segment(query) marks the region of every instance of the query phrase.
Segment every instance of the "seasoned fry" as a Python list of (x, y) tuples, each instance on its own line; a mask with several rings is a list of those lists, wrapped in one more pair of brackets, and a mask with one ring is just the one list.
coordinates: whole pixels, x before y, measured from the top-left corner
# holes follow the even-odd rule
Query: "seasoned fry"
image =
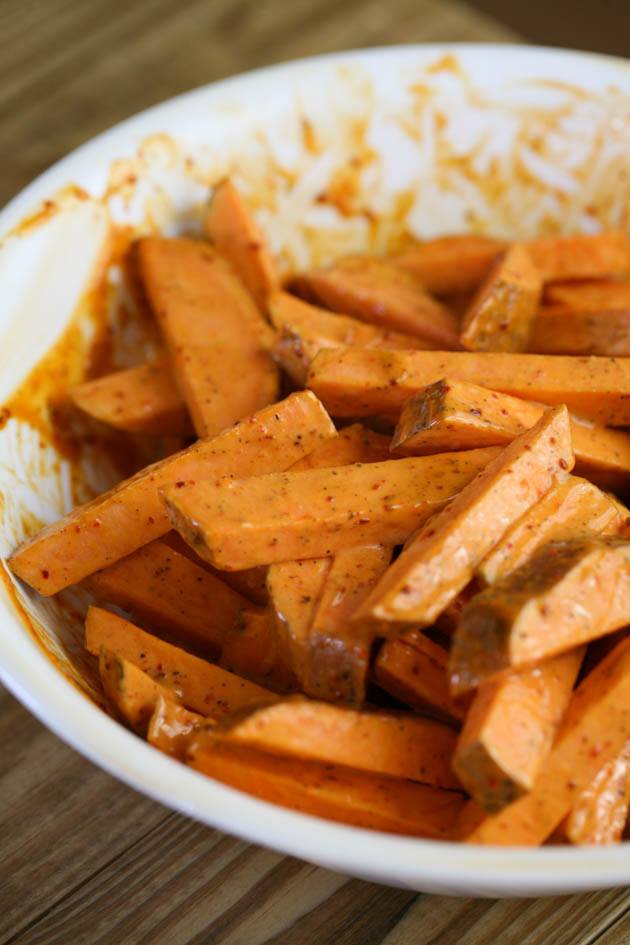
[(392, 331), (407, 333), (447, 347), (459, 347), (458, 332), (456, 319), (447, 307), (433, 299), (413, 274), (384, 260), (361, 256), (348, 258), (327, 269), (302, 274), (294, 281), (297, 289), (308, 296), (313, 295), (331, 309)]
[(315, 610), (331, 565), (330, 557), (288, 561), (274, 564), (268, 570), (267, 584), (280, 654), (302, 685), (304, 681), (311, 657), (310, 630)]
[(552, 746), (553, 739), (569, 703), (585, 649), (579, 648), (542, 663), (536, 668), (513, 673), (486, 683), (480, 687), (470, 708), (458, 740), (453, 760), (453, 768), (462, 784), (481, 807), (491, 812), (499, 810), (533, 788), (537, 775)]
[(451, 719), (461, 719), (464, 713), (462, 707), (450, 697), (447, 669), (448, 659), (447, 651), (420, 632), (412, 630), (397, 639), (385, 642), (374, 664), (374, 679), (380, 687), (401, 701), (421, 712), (429, 708)]
[[(418, 392), (404, 403), (392, 442), (392, 447), (419, 455), (450, 450), (476, 448), (493, 445), (504, 445), (537, 422), (546, 409), (544, 405), (502, 394), (468, 382), (451, 379), (442, 379)], [(571, 429), (577, 472), (606, 488), (627, 488), (630, 475), (630, 434), (594, 425), (572, 416)]]
[(560, 308), (547, 306), (540, 308), (533, 322), (527, 350), (541, 354), (558, 355), (598, 355), (620, 357), (630, 357), (630, 305), (626, 310), (570, 311)]
[(460, 838), (471, 843), (534, 846), (543, 842), (554, 830), (569, 811), (576, 798), (593, 780), (602, 766), (616, 757), (627, 742), (630, 723), (630, 638), (621, 643), (598, 667), (581, 682), (573, 696), (551, 752), (542, 764), (532, 790), (495, 814), (487, 814), (472, 800), (464, 809), (460, 824)]
[(532, 260), (546, 282), (581, 279), (600, 279), (610, 277), (627, 275), (630, 270), (630, 244), (626, 235), (620, 231), (612, 230), (594, 235), (576, 235), (547, 237), (530, 240), (526, 245)]
[(149, 722), (147, 736), (149, 743), (163, 752), (180, 760), (184, 760), (192, 735), (204, 730), (210, 729), (215, 724), (212, 720), (195, 713), (191, 712), (172, 700), (172, 696), (169, 692), (168, 697), (158, 696), (153, 713)]
[(334, 467), (360, 463), (382, 462), (391, 458), (390, 439), (369, 429), (361, 424), (356, 423), (341, 429), (337, 435), (322, 443), (307, 455), (296, 461), (288, 470), (292, 472), (310, 469)]
[(440, 295), (450, 295), (475, 290), (489, 272), (496, 258), (505, 248), (505, 243), (489, 237), (470, 235), (458, 235), (438, 238), (417, 244), (393, 257), (392, 262), (414, 274), (428, 291)]
[(506, 669), (523, 667), (544, 660), (611, 632), (630, 623), (630, 542), (617, 538), (601, 538), (548, 544), (524, 565), (478, 595), (465, 608), (454, 638), (450, 656), (451, 691), (460, 694), (478, 686), (481, 682)]
[(549, 405), (565, 404), (575, 414), (601, 424), (630, 425), (630, 359), (536, 355), (517, 353), (404, 351), (369, 350), (349, 348), (323, 351), (314, 358), (307, 383), (335, 417), (349, 416), (396, 415), (410, 396), (445, 377), (465, 381), (528, 400), (533, 400)]
[(472, 578), (477, 565), (502, 537), (507, 529), (557, 482), (566, 477), (573, 464), (573, 456), (568, 415), (565, 406), (549, 410), (534, 427), (520, 436), (485, 467), (439, 515), (434, 518), (403, 551), (358, 611), (357, 619), (372, 620), (376, 625), (429, 626)]
[(379, 544), (357, 546), (338, 551), (324, 580), (324, 584), (315, 609), (309, 636), (310, 656), (304, 678), (304, 690), (307, 695), (326, 700), (359, 704), (364, 701), (368, 662), (373, 634), (351, 618), (381, 577), (391, 561), (392, 547)]
[(456, 736), (452, 730), (441, 723), (409, 714), (360, 711), (296, 697), (290, 700), (256, 710), (232, 721), (228, 719), (218, 734), (229, 742), (273, 753), (333, 764), (341, 764), (360, 770), (418, 781), (447, 789), (457, 789), (460, 785), (451, 770), (450, 764)]
[(630, 805), (630, 741), (626, 741), (625, 745), (617, 755), (602, 766), (593, 779), (581, 792), (575, 800), (567, 817), (561, 825), (561, 833), (573, 844), (600, 845), (615, 843), (621, 841)]
[(573, 540), (599, 534), (609, 530), (614, 531), (620, 520), (619, 511), (609, 497), (586, 480), (571, 476), (565, 481), (556, 484), (507, 531), (501, 540), (484, 559), (477, 568), (477, 574), (487, 585), (506, 577), (529, 560), (541, 547), (552, 541)]
[(465, 314), (460, 338), (464, 347), (472, 351), (527, 351), (531, 327), (537, 312), (542, 291), (542, 280), (526, 249), (515, 243), (495, 264), (473, 299)]
[(101, 647), (99, 658), (99, 672), (104, 692), (116, 708), (120, 715), (134, 731), (144, 735), (159, 698), (164, 697), (177, 700), (177, 696), (141, 670), (132, 663)]
[(630, 281), (617, 280), (598, 280), (547, 284), (544, 291), (543, 302), (551, 306), (560, 307), (572, 311), (576, 310), (583, 311), (618, 310), (630, 307)]
[(147, 237), (140, 241), (138, 248), (139, 271), (150, 303), (165, 339), (177, 383), (189, 410), (197, 434), (202, 437), (213, 435), (275, 400), (278, 393), (277, 369), (264, 346), (267, 328), (251, 297), (226, 262), (207, 244), (190, 240)]
[(297, 680), (280, 651), (271, 613), (267, 610), (248, 608), (242, 611), (239, 617), (228, 631), (223, 642), (220, 665), (231, 672), (265, 686), (275, 692), (288, 692), (297, 689)]
[(242, 747), (221, 743), (208, 734), (194, 739), (187, 760), (192, 767), (214, 779), (269, 801), (298, 811), (365, 828), (406, 835), (440, 838), (447, 838), (463, 807), (462, 795), (453, 791), (446, 791), (411, 781), (377, 776), (345, 767), (278, 757)]
[(374, 542), (393, 545), (401, 542), (433, 513), (442, 507), (496, 455), (496, 449), (490, 449), (327, 469), (317, 469), (238, 480), (202, 481), (183, 490), (168, 486), (162, 490), (172, 524), (200, 554), (218, 568), (236, 570), (262, 564), (328, 556), (343, 548)]
[(85, 580), (83, 585), (102, 602), (115, 604), (129, 611), (137, 618), (171, 637), (178, 643), (207, 658), (213, 658), (219, 655), (225, 635), (239, 618), (248, 601), (205, 569), (171, 548), (161, 540), (156, 540)]
[(273, 693), (153, 636), (113, 613), (91, 606), (87, 614), (85, 644), (88, 651), (98, 657), (102, 648), (132, 663), (170, 692), (171, 696), (188, 708), (203, 715), (219, 719), (247, 706), (264, 704), (277, 698)]
[(264, 312), (268, 294), (278, 285), (278, 278), (273, 259), (264, 236), (235, 186), (229, 179), (224, 179), (216, 186), (208, 207), (204, 222), (206, 234), (220, 252), (231, 264), (260, 307)]
[(216, 437), (195, 444), (187, 449), (145, 469), (87, 504), (83, 504), (18, 547), (9, 560), (9, 565), (16, 575), (44, 595), (50, 595), (115, 562), (169, 531), (171, 526), (159, 494), (161, 485), (173, 483), (184, 492), (199, 477), (242, 476), (284, 469), (335, 434), (333, 425), (319, 401), (310, 392), (300, 392), (275, 405), (262, 410)]
[(192, 434), (192, 426), (189, 415), (175, 382), (167, 359), (163, 358), (85, 382), (73, 388), (70, 392), (71, 399), (81, 410), (98, 420), (118, 429), (131, 432), (160, 435), (179, 435), (188, 436)]

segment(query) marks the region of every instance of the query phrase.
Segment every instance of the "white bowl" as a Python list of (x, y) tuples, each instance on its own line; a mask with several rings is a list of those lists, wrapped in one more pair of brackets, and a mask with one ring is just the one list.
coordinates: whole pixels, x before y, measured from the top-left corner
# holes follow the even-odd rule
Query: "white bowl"
[[(395, 244), (405, 229), (422, 236), (470, 229), (519, 237), (559, 228), (588, 230), (624, 222), (630, 194), (630, 69), (625, 62), (585, 54), (510, 46), (425, 46), (346, 53), (269, 68), (186, 94), (131, 119), (74, 152), (33, 183), (0, 214), (0, 404), (60, 335), (74, 311), (84, 337), (65, 356), (76, 369), (91, 323), (84, 292), (104, 254), (110, 221), (127, 222), (135, 233), (158, 227), (170, 233), (197, 226), (210, 184), (230, 171), (255, 207), (284, 268), (320, 262), (353, 249), (384, 249)], [(270, 805), (207, 779), (164, 756), (125, 730), (92, 703), (92, 670), (82, 654), (76, 593), (64, 594), (61, 602), (44, 600), (7, 580), (0, 598), (0, 678), (43, 722), (87, 757), (138, 790), (213, 827), (354, 876), (429, 892), (474, 895), (540, 895), (619, 885), (630, 881), (630, 858), (626, 845), (605, 849), (498, 849), (422, 841), (342, 826)], [(71, 502), (71, 465), (28, 421), (12, 418), (0, 432), (0, 554), (7, 555), (27, 531), (66, 512)], [(97, 451), (83, 463), (82, 480), (100, 489), (111, 476)]]

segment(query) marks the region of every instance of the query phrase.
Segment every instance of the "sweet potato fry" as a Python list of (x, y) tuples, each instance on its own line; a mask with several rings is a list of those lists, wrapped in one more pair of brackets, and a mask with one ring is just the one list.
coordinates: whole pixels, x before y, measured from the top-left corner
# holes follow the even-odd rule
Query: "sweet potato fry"
[(609, 497), (586, 480), (571, 476), (565, 481), (557, 484), (537, 503), (530, 508), (505, 534), (501, 540), (484, 559), (477, 568), (477, 575), (487, 584), (492, 584), (508, 575), (524, 564), (543, 546), (552, 541), (573, 540), (599, 534), (609, 529), (614, 530), (620, 519), (618, 510)]
[(539, 309), (533, 322), (527, 350), (536, 353), (554, 355), (596, 355), (620, 357), (630, 357), (630, 306), (624, 310), (570, 311), (560, 308), (546, 306)]
[(70, 395), (75, 405), (94, 418), (117, 429), (131, 432), (160, 435), (191, 435), (193, 430), (188, 411), (181, 397), (166, 358), (124, 370), (82, 383), (71, 390)]
[[(478, 385), (452, 379), (442, 379), (409, 398), (403, 406), (391, 446), (418, 455), (449, 450), (476, 448), (493, 445), (504, 445), (537, 422), (546, 409), (544, 405), (492, 391)], [(606, 488), (627, 489), (630, 473), (630, 434), (594, 425), (572, 416), (571, 427), (577, 472)]]
[(582, 279), (600, 279), (610, 277), (627, 275), (630, 270), (630, 244), (626, 235), (620, 231), (612, 230), (594, 235), (573, 235), (538, 238), (530, 241), (526, 244), (529, 254), (545, 282)]
[(263, 343), (267, 328), (251, 297), (226, 262), (207, 244), (190, 240), (147, 237), (140, 241), (138, 248), (139, 271), (150, 303), (169, 349), (174, 375), (199, 437), (212, 435), (275, 400), (278, 393), (277, 370)]
[(310, 469), (335, 467), (359, 463), (383, 462), (391, 458), (390, 439), (384, 435), (376, 433), (361, 424), (356, 423), (342, 429), (334, 436), (317, 446), (312, 452), (298, 460), (288, 470), (292, 472)]
[(540, 844), (550, 835), (569, 811), (576, 798), (593, 780), (602, 766), (616, 757), (627, 742), (630, 722), (630, 638), (621, 643), (594, 671), (581, 682), (574, 694), (551, 751), (540, 768), (532, 790), (495, 814), (487, 814), (472, 800), (464, 809), (461, 819), (460, 837), (469, 843), (534, 846)]
[(585, 281), (548, 284), (545, 288), (543, 299), (544, 304), (555, 307), (561, 307), (566, 310), (573, 311), (588, 311), (621, 310), (630, 308), (630, 281), (620, 280), (595, 280)]
[(381, 688), (401, 701), (421, 712), (431, 709), (448, 718), (461, 720), (464, 710), (450, 696), (447, 671), (448, 651), (435, 643), (421, 632), (412, 630), (397, 639), (385, 642), (374, 664), (374, 680)]
[(433, 299), (413, 274), (384, 260), (362, 256), (348, 258), (327, 269), (301, 274), (294, 283), (299, 292), (313, 295), (331, 309), (390, 330), (410, 334), (447, 347), (459, 347), (457, 321), (447, 307)]
[(44, 595), (52, 594), (115, 562), (169, 531), (171, 526), (159, 494), (159, 488), (167, 483), (176, 483), (183, 490), (200, 477), (241, 476), (284, 469), (335, 434), (334, 426), (319, 401), (310, 392), (300, 392), (279, 403), (262, 410), (216, 437), (195, 444), (186, 450), (149, 467), (88, 503), (80, 506), (21, 545), (11, 556), (9, 564), (14, 573)]
[(465, 314), (460, 338), (465, 348), (474, 351), (527, 351), (531, 327), (537, 312), (542, 291), (542, 280), (526, 249), (515, 243), (495, 264), (477, 292)]
[(630, 359), (536, 355), (519, 353), (403, 351), (349, 349), (323, 350), (313, 359), (307, 385), (320, 397), (333, 416), (346, 416), (395, 415), (410, 396), (445, 377), (469, 382), (514, 396), (550, 405), (565, 404), (576, 414), (600, 424), (623, 425), (630, 424)]
[(355, 769), (418, 781), (447, 789), (457, 789), (459, 785), (451, 770), (450, 764), (456, 736), (452, 729), (436, 721), (406, 714), (360, 711), (295, 697), (290, 700), (254, 711), (234, 720), (228, 720), (217, 734), (229, 742), (272, 753), (333, 764), (343, 764)]
[(552, 747), (553, 739), (569, 703), (585, 649), (579, 648), (542, 663), (535, 668), (509, 674), (495, 681), (490, 681), (480, 687), (470, 708), (458, 740), (453, 760), (453, 768), (461, 782), (480, 806), (491, 812), (498, 811), (532, 788), (541, 766)]
[(186, 709), (172, 699), (170, 692), (166, 697), (158, 696), (153, 713), (150, 719), (147, 732), (147, 739), (149, 743), (163, 752), (182, 761), (184, 761), (192, 736), (204, 731), (209, 731), (216, 723), (210, 719)]
[(461, 794), (406, 780), (377, 776), (345, 767), (274, 756), (239, 746), (219, 743), (208, 733), (193, 740), (186, 760), (191, 766), (207, 776), (270, 802), (309, 814), (356, 826), (399, 834), (447, 839), (462, 809), (463, 801)]
[(552, 543), (543, 548), (523, 566), (477, 595), (464, 610), (454, 638), (450, 656), (451, 691), (460, 694), (478, 686), (481, 682), (506, 669), (523, 667), (546, 659), (604, 635), (630, 623), (630, 543), (620, 538), (601, 538)]
[(566, 477), (573, 464), (573, 456), (568, 415), (565, 406), (549, 410), (534, 427), (520, 436), (485, 467), (441, 513), (431, 520), (395, 561), (357, 613), (356, 618), (373, 621), (376, 625), (429, 626), (472, 578), (477, 565), (502, 537), (509, 526), (516, 521), (558, 481)]
[(264, 704), (277, 698), (273, 693), (153, 636), (113, 613), (90, 606), (86, 622), (85, 644), (88, 651), (98, 656), (102, 648), (132, 663), (170, 692), (186, 707), (203, 715), (218, 719), (246, 706)]
[(581, 792), (574, 802), (568, 815), (560, 826), (561, 832), (570, 843), (582, 845), (602, 845), (620, 842), (627, 819), (630, 805), (630, 742), (627, 741), (621, 751), (613, 759), (606, 762), (599, 770), (594, 778)]
[(395, 331), (362, 322), (349, 316), (333, 314), (319, 307), (310, 304), (289, 293), (278, 291), (271, 295), (268, 302), (271, 320), (278, 331), (278, 336), (272, 349), (275, 359), (297, 384), (304, 385), (312, 359), (321, 349), (351, 346), (368, 348), (379, 347), (390, 349), (424, 349), (436, 347), (432, 343), (416, 336)]
[(200, 554), (220, 569), (237, 570), (261, 564), (329, 556), (343, 548), (375, 542), (393, 545), (402, 541), (432, 514), (446, 503), (496, 455), (496, 449), (397, 460), (328, 469), (317, 469), (259, 477), (255, 479), (204, 481), (184, 489), (165, 487), (162, 491), (172, 524)]
[(101, 602), (115, 604), (131, 612), (133, 616), (166, 635), (177, 643), (207, 658), (215, 658), (219, 654), (225, 636), (249, 602), (211, 573), (160, 540), (156, 540), (85, 580), (84, 585)]
[(267, 568), (257, 568), (236, 572), (222, 572), (214, 568), (206, 561), (198, 556), (194, 550), (181, 536), (178, 532), (171, 529), (161, 540), (172, 549), (188, 558), (199, 566), (204, 568), (240, 595), (248, 600), (250, 604), (265, 606), (268, 600), (266, 588)]
[(274, 564), (268, 569), (267, 586), (275, 624), (275, 628), (280, 654), (284, 661), (292, 670), (299, 681), (303, 684), (311, 655), (310, 638), (310, 630), (314, 613), (331, 565), (331, 559), (327, 557), (290, 561)]
[(99, 656), (99, 672), (104, 691), (121, 716), (134, 731), (144, 735), (159, 698), (164, 697), (177, 700), (176, 695), (129, 661), (116, 655), (102, 647)]
[(229, 261), (262, 310), (265, 311), (267, 295), (278, 285), (278, 277), (273, 259), (265, 238), (237, 189), (229, 179), (224, 179), (216, 186), (209, 204), (204, 223), (207, 235), (222, 255)]
[(242, 611), (239, 617), (227, 633), (225, 637), (219, 663), (223, 668), (264, 686), (276, 692), (285, 692), (294, 691), (297, 687), (297, 681), (289, 666), (280, 653), (271, 613), (267, 610), (249, 608)]
[(324, 700), (360, 704), (364, 701), (369, 654), (373, 636), (368, 629), (364, 631), (359, 622), (350, 622), (353, 615), (386, 570), (391, 560), (393, 547), (379, 544), (358, 546), (341, 550), (335, 555), (325, 580), (315, 610), (309, 635), (310, 655), (303, 683), (304, 690), (307, 695)]
[(470, 235), (457, 235), (438, 238), (417, 244), (391, 258), (391, 262), (413, 273), (427, 290), (438, 295), (448, 295), (475, 290), (489, 272), (496, 258), (505, 248), (505, 243), (489, 237)]

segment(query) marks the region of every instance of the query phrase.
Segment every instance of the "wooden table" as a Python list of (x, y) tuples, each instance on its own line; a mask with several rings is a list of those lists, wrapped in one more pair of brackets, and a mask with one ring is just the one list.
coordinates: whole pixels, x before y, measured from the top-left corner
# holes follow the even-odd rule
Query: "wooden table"
[[(542, 900), (467, 900), (425, 896), (357, 881), (264, 850), (195, 824), (140, 796), (95, 768), (49, 733), (4, 690), (0, 691), (0, 945), (324, 945), (593, 945), (620, 945), (630, 939), (630, 892), (623, 890)], [(1, 203), (47, 166), (90, 136), (141, 108), (196, 85), (266, 63), (335, 49), (400, 42), (515, 39), (509, 30), (455, 0), (277, 0), (0, 0)]]

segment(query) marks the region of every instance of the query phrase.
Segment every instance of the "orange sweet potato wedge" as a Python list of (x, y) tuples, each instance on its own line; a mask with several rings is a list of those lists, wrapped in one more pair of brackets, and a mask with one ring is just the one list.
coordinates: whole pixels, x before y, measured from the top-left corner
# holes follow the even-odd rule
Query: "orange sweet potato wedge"
[(538, 773), (552, 746), (554, 737), (569, 703), (584, 653), (582, 647), (542, 663), (535, 668), (509, 674), (495, 681), (489, 681), (480, 687), (466, 717), (453, 758), (453, 768), (462, 784), (481, 807), (491, 812), (499, 810), (533, 788)]
[(276, 692), (285, 692), (294, 691), (297, 687), (296, 677), (281, 654), (273, 623), (273, 617), (269, 610), (248, 608), (243, 610), (224, 638), (220, 661), (220, 665), (231, 672), (260, 684)]
[(163, 752), (180, 760), (184, 760), (192, 736), (202, 731), (207, 731), (213, 727), (214, 721), (184, 708), (172, 699), (172, 694), (168, 692), (168, 696), (159, 695), (155, 703), (155, 707), (148, 724), (147, 737), (148, 742)]
[(477, 576), (486, 584), (492, 584), (508, 575), (524, 564), (543, 546), (553, 541), (573, 540), (608, 532), (614, 533), (619, 528), (620, 514), (615, 504), (608, 496), (586, 480), (571, 475), (567, 480), (556, 484), (511, 527), (500, 541), (477, 567)]
[(490, 462), (476, 478), (469, 482), (445, 509), (428, 523), (402, 552), (358, 611), (356, 619), (370, 620), (379, 625), (430, 626), (444, 609), (470, 581), (478, 564), (502, 537), (509, 526), (516, 521), (558, 481), (566, 477), (573, 464), (573, 456), (568, 415), (565, 407), (550, 409), (532, 429), (523, 433)]
[(392, 262), (414, 274), (428, 291), (440, 295), (449, 295), (475, 290), (488, 274), (497, 257), (505, 248), (505, 243), (489, 237), (470, 235), (457, 235), (437, 238), (414, 245), (393, 257)]
[(207, 210), (204, 223), (206, 233), (217, 249), (230, 263), (263, 312), (268, 295), (278, 285), (278, 277), (273, 259), (265, 238), (236, 187), (229, 179), (224, 179), (215, 188)]
[(194, 738), (185, 758), (190, 766), (213, 779), (273, 803), (308, 814), (360, 827), (398, 834), (447, 839), (462, 809), (463, 799), (461, 794), (406, 780), (379, 776), (345, 767), (276, 756), (250, 749), (217, 741), (209, 732)]
[(532, 240), (525, 244), (530, 255), (545, 282), (569, 280), (596, 279), (627, 275), (630, 271), (630, 243), (627, 236), (620, 231), (611, 230), (600, 234), (545, 237)]
[(230, 742), (278, 755), (285, 755), (332, 764), (343, 764), (355, 769), (418, 781), (447, 789), (457, 789), (459, 785), (451, 770), (450, 764), (456, 736), (452, 729), (439, 722), (413, 715), (355, 710), (326, 703), (296, 697), (269, 707), (264, 707), (225, 723), (218, 735)]
[(165, 697), (177, 700), (176, 695), (129, 661), (101, 647), (99, 658), (99, 672), (104, 692), (122, 718), (132, 729), (140, 734), (146, 734), (149, 723), (159, 697)]
[(528, 666), (602, 636), (630, 623), (630, 542), (618, 538), (600, 537), (576, 541), (554, 542), (544, 547), (523, 566), (477, 595), (465, 608), (454, 638), (450, 656), (451, 691), (460, 695), (503, 670)]
[(610, 279), (560, 283), (551, 283), (545, 287), (543, 302), (547, 305), (571, 311), (616, 311), (630, 308), (630, 281)]
[(139, 270), (148, 298), (167, 345), (176, 381), (189, 410), (197, 434), (202, 437), (213, 435), (275, 400), (278, 393), (277, 370), (264, 344), (268, 329), (251, 297), (226, 261), (207, 244), (190, 240), (147, 237), (140, 241), (137, 254)]
[(290, 468), (292, 472), (310, 469), (334, 467), (360, 463), (382, 462), (391, 458), (390, 438), (375, 432), (358, 423), (343, 428), (334, 436), (319, 445), (310, 453), (295, 462)]
[(402, 542), (416, 528), (460, 491), (496, 454), (496, 449), (490, 449), (324, 469), (315, 469), (260, 477), (250, 480), (205, 480), (187, 488), (165, 487), (162, 492), (173, 525), (200, 554), (220, 569), (237, 570), (262, 564), (330, 556), (340, 550), (358, 544), (380, 543), (393, 545)]
[(207, 658), (218, 657), (225, 636), (249, 602), (217, 577), (185, 556), (175, 551), (161, 540), (156, 540), (85, 580), (84, 585), (101, 602), (115, 604), (128, 611), (136, 618), (168, 636), (181, 645)]
[(465, 348), (474, 351), (510, 351), (515, 352), (527, 350), (531, 327), (537, 312), (542, 291), (542, 280), (526, 249), (515, 243), (494, 265), (465, 312), (460, 339)]
[(378, 347), (390, 349), (423, 349), (435, 347), (432, 343), (410, 334), (406, 334), (363, 322), (350, 316), (334, 314), (283, 291), (277, 291), (270, 296), (268, 302), (271, 321), (279, 333), (272, 349), (275, 359), (296, 383), (301, 385), (305, 383), (311, 361), (321, 349), (352, 346), (369, 348)]
[(145, 469), (92, 501), (80, 506), (21, 545), (10, 558), (9, 565), (15, 574), (44, 595), (52, 594), (115, 562), (169, 531), (172, 526), (158, 492), (162, 485), (173, 483), (183, 491), (200, 477), (243, 476), (284, 469), (335, 434), (334, 426), (319, 401), (310, 392), (299, 392), (274, 405), (262, 410), (216, 437), (199, 442), (187, 449)]
[(418, 711), (432, 710), (447, 718), (459, 720), (464, 716), (463, 707), (451, 698), (448, 683), (448, 651), (420, 632), (412, 630), (397, 639), (385, 642), (374, 664), (373, 676), (376, 683), (385, 691)]
[(624, 310), (574, 311), (548, 306), (540, 308), (533, 322), (527, 350), (536, 353), (554, 355), (597, 355), (619, 357), (630, 357), (630, 306)]
[(574, 693), (552, 749), (540, 768), (532, 790), (497, 813), (488, 814), (472, 800), (464, 809), (460, 822), (460, 838), (470, 843), (523, 846), (535, 846), (544, 842), (570, 810), (578, 795), (589, 786), (603, 765), (615, 758), (627, 742), (630, 722), (630, 638), (621, 643), (599, 666), (582, 681)]
[(570, 843), (578, 845), (603, 845), (621, 842), (630, 806), (630, 741), (626, 741), (620, 752), (612, 759), (603, 764), (593, 779), (580, 793), (575, 799), (570, 811), (560, 827), (561, 832)]
[(519, 353), (482, 352), (387, 351), (348, 348), (322, 351), (313, 359), (307, 384), (322, 400), (333, 416), (354, 417), (377, 415), (395, 416), (409, 397), (444, 377), (475, 384), (517, 397), (549, 405), (565, 404), (577, 415), (604, 425), (630, 425), (630, 359), (536, 355)]
[(358, 546), (341, 550), (334, 556), (315, 609), (309, 634), (310, 655), (303, 683), (303, 689), (307, 695), (329, 701), (361, 704), (365, 699), (366, 681), (370, 651), (373, 636), (369, 629), (365, 632), (358, 622), (351, 622), (351, 618), (390, 564), (393, 548), (389, 546), (375, 544)]
[(188, 412), (179, 392), (167, 359), (164, 358), (124, 370), (82, 383), (71, 390), (70, 395), (75, 405), (92, 417), (115, 428), (129, 432), (159, 435), (192, 435), (192, 426)]
[(315, 610), (331, 565), (331, 558), (325, 557), (300, 560), (291, 560), (274, 564), (268, 569), (267, 586), (275, 627), (275, 635), (281, 657), (290, 668), (302, 685), (304, 681), (311, 656), (310, 631)]
[(221, 718), (249, 705), (263, 704), (277, 698), (273, 693), (153, 636), (113, 613), (96, 607), (90, 607), (87, 614), (85, 643), (87, 650), (98, 657), (102, 648), (132, 663), (170, 692), (188, 709), (213, 718)]
[(457, 321), (448, 308), (431, 297), (413, 274), (384, 260), (363, 256), (347, 258), (326, 269), (301, 274), (294, 283), (299, 292), (313, 295), (329, 308), (392, 331), (403, 332), (446, 347), (459, 347)]
[[(417, 455), (460, 449), (468, 449), (494, 445), (504, 445), (537, 422), (545, 411), (544, 405), (497, 392), (478, 385), (452, 379), (442, 379), (428, 386), (404, 403), (391, 446)], [(571, 417), (571, 429), (577, 472), (606, 488), (627, 489), (630, 475), (630, 437), (628, 433), (591, 424), (576, 417)]]

